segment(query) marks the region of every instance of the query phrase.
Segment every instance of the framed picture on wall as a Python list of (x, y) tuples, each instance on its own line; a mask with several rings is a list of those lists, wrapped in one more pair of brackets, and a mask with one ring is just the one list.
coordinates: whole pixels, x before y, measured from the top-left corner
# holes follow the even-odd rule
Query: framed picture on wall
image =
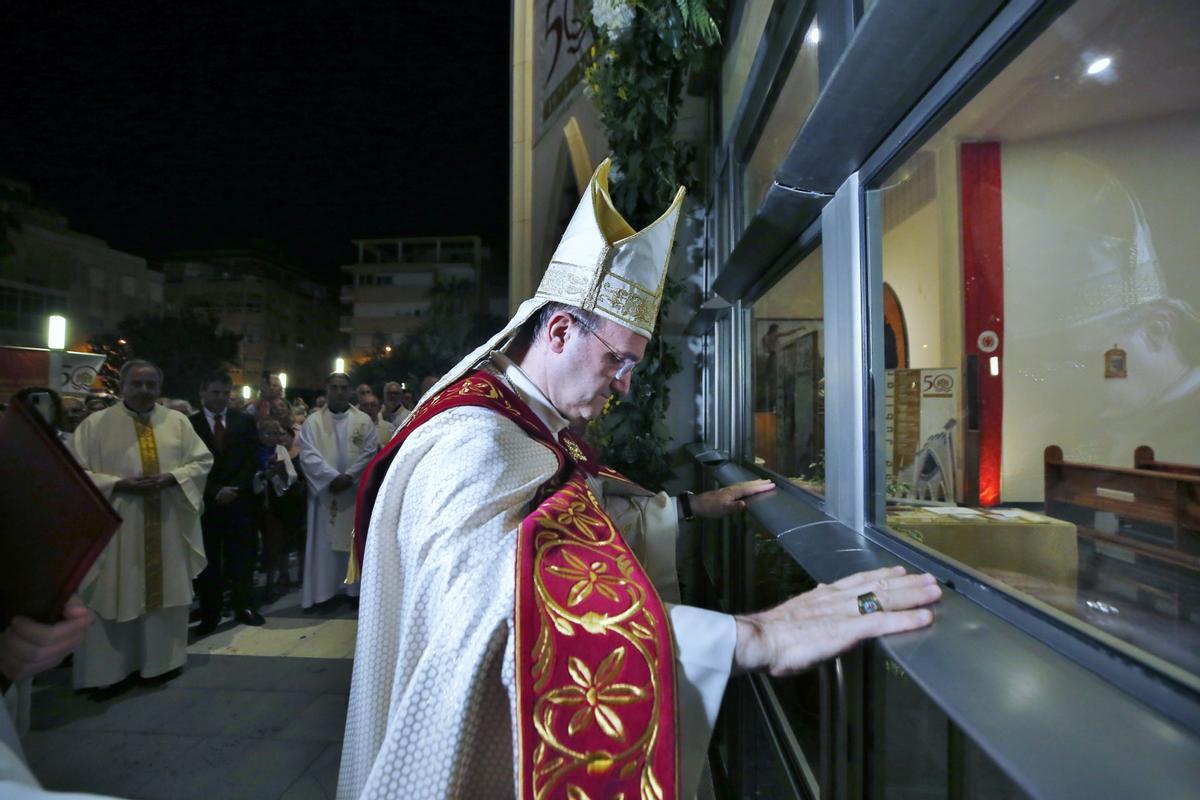
[(788, 344), (807, 334), (816, 333), (816, 348), (812, 356), (817, 370), (823, 373), (823, 319), (809, 318), (755, 318), (753, 327), (754, 377), (754, 410), (759, 411), (775, 411), (781, 369), (780, 356)]

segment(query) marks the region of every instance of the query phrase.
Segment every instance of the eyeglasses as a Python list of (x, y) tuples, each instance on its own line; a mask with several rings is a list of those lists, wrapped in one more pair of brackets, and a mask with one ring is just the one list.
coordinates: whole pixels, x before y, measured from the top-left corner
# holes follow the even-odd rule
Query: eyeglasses
[(616, 371), (613, 379), (619, 381), (632, 372), (637, 366), (639, 362), (631, 357), (620, 354), (596, 331), (580, 319), (574, 316), (570, 317), (584, 330), (593, 335), (610, 352), (610, 366), (616, 366)]

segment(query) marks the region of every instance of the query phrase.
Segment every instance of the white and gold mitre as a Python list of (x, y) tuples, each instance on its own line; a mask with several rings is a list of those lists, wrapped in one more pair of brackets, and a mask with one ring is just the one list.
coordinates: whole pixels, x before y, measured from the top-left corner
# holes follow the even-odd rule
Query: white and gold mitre
[(637, 233), (614, 207), (608, 189), (608, 175), (612, 159), (605, 159), (596, 170), (556, 249), (535, 296), (538, 300), (570, 304), (608, 319), (648, 338), (652, 335), (661, 302), (666, 274), (685, 191), (681, 186), (667, 210), (655, 221)]
[(653, 331), (661, 301), (668, 263), (685, 192), (681, 186), (669, 208), (654, 222), (637, 233), (615, 209), (609, 196), (607, 179), (611, 161), (607, 158), (596, 170), (558, 246), (535, 295), (522, 303), (506, 326), (466, 356), (418, 400), (417, 407), (485, 360), (491, 351), (505, 348), (523, 324), (550, 302), (565, 303), (593, 312), (648, 338)]

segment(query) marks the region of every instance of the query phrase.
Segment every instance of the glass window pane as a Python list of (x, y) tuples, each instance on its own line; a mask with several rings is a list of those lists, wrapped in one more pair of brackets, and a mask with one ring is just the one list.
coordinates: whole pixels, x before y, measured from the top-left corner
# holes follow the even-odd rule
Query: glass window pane
[(737, 696), (738, 709), (736, 735), (731, 748), (736, 759), (737, 784), (731, 796), (740, 798), (761, 798), (765, 800), (784, 800), (801, 797), (794, 783), (769, 730), (764, 710), (749, 680), (741, 680), (731, 687)]
[(868, 694), (865, 706), (871, 716), (869, 734), (866, 738), (866, 796), (875, 800), (936, 800), (960, 797), (994, 800), (1016, 800), (1027, 797), (972, 741), (965, 736), (901, 668), (878, 648), (870, 648)]
[(764, 127), (745, 165), (742, 182), (744, 217), (741, 224), (743, 228), (761, 204), (785, 154), (795, 138), (819, 94), (819, 78), (817, 56), (817, 22), (814, 17), (777, 97)]
[(808, 490), (823, 494), (824, 472), (824, 357), (823, 283), (821, 249), (817, 248), (786, 273), (784, 277), (753, 304), (752, 338), (753, 346), (752, 435), (748, 450), (757, 464), (791, 479)]
[(978, 570), (1001, 584), (1200, 675), (1200, 511), (1200, 274), (1194, 257), (1200, 246), (1200, 158), (1200, 4), (1183, 0), (1125, 2), (1079, 0), (906, 162), (882, 180), (868, 227), (882, 256), (884, 353), (887, 393), (883, 461), (890, 503), (881, 521), (900, 535)]
[[(753, 550), (745, 581), (748, 590), (745, 611), (752, 612), (773, 607), (794, 596), (815, 588), (817, 583), (780, 545), (777, 539), (747, 514), (747, 533), (752, 536)], [(801, 751), (800, 755), (807, 763), (810, 775), (818, 773), (822, 758), (821, 672), (813, 669), (799, 675), (785, 678), (767, 678), (770, 688), (774, 692), (786, 723)]]
[(721, 109), (722, 139), (729, 136), (750, 71), (763, 36), (763, 32), (773, 4), (772, 0), (746, 0), (742, 5), (740, 20), (733, 40), (725, 52), (721, 73)]

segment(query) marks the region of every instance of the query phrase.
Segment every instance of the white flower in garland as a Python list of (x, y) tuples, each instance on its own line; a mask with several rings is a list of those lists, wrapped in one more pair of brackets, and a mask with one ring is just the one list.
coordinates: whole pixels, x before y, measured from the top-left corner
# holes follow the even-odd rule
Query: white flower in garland
[(594, 0), (592, 7), (592, 16), (597, 26), (610, 38), (617, 39), (632, 25), (635, 15), (635, 10), (632, 3), (625, 0)]

